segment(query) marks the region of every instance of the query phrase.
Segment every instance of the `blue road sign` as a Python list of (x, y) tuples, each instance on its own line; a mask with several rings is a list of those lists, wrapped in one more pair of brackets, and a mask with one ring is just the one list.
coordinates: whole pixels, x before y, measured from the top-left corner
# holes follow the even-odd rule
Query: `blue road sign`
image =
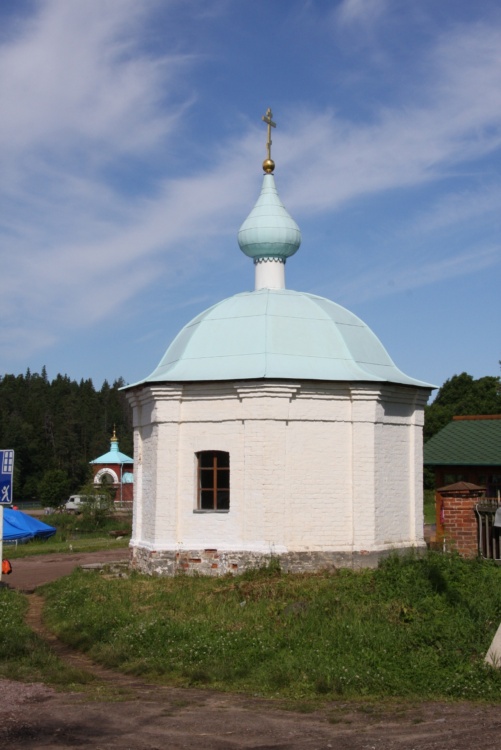
[(7, 450), (0, 450), (0, 504), (11, 504), (13, 496), (12, 492), (13, 480), (14, 458), (14, 450), (9, 449)]

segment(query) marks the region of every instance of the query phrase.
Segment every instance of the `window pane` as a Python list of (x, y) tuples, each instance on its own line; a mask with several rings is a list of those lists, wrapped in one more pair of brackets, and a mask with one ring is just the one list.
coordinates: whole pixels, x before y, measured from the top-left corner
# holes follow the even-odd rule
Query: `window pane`
[(217, 510), (229, 510), (229, 490), (218, 490), (217, 495)]
[(214, 509), (214, 495), (213, 491), (209, 490), (202, 490), (200, 494), (201, 495), (200, 502), (200, 508), (206, 510), (210, 510)]
[(213, 466), (214, 456), (213, 452), (207, 451), (199, 454), (199, 460), (201, 468), (210, 468)]
[(211, 469), (202, 469), (200, 472), (200, 484), (201, 488), (208, 489), (213, 488), (214, 484), (214, 471)]
[(217, 473), (217, 485), (218, 489), (229, 489), (229, 470), (219, 470)]
[(217, 462), (218, 468), (229, 468), (229, 453), (223, 452), (217, 452)]

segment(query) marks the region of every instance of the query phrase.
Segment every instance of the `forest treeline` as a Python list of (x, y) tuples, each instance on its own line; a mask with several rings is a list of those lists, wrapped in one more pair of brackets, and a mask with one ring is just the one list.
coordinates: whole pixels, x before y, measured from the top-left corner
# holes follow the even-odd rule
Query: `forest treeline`
[[(46, 504), (52, 504), (55, 499), (62, 502), (69, 493), (77, 491), (91, 479), (92, 474), (89, 462), (109, 450), (111, 436), (115, 426), (121, 452), (133, 456), (132, 414), (126, 398), (120, 389), (125, 383), (121, 378), (110, 385), (105, 381), (98, 391), (90, 379), (77, 382), (64, 375), (59, 375), (50, 382), (43, 367), (41, 374), (32, 373), (28, 370), (25, 375), (5, 375), (0, 377), (0, 448), (15, 449), (14, 500), (40, 500)], [(501, 386), (499, 377), (487, 376), (477, 379), (466, 373), (454, 376), (445, 382), (430, 405), (426, 407), (424, 435), (425, 441), (443, 427), (456, 415), (501, 413)]]
[(120, 452), (133, 456), (132, 414), (124, 393), (119, 390), (125, 383), (121, 378), (110, 385), (105, 381), (100, 389), (96, 390), (91, 379), (76, 381), (60, 374), (52, 380), (48, 379), (45, 367), (40, 374), (28, 372), (24, 375), (5, 375), (0, 377), (0, 449), (15, 449), (14, 480), (14, 501), (38, 500), (56, 495), (62, 501), (72, 492), (76, 491), (90, 480), (92, 473), (89, 462), (108, 451), (114, 427), (118, 436)]
[(464, 372), (449, 379), (439, 389), (433, 402), (425, 408), (424, 441), (428, 440), (451, 421), (454, 416), (501, 414), (501, 379), (496, 376), (486, 376), (476, 379)]

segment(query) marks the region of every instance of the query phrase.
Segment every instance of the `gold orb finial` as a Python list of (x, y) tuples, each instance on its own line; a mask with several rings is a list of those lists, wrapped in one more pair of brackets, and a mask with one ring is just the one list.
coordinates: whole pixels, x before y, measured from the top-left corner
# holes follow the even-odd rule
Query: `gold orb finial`
[(263, 163), (263, 170), (268, 174), (272, 174), (275, 168), (275, 164), (271, 157), (271, 147), (272, 143), (271, 134), (271, 127), (276, 128), (276, 123), (272, 119), (272, 111), (269, 107), (266, 113), (261, 119), (267, 124), (268, 128), (268, 137), (266, 147), (267, 145), (267, 158)]
[(273, 173), (273, 172), (275, 168), (275, 163), (272, 159), (268, 158), (263, 161), (263, 165), (262, 166), (265, 173), (269, 174)]

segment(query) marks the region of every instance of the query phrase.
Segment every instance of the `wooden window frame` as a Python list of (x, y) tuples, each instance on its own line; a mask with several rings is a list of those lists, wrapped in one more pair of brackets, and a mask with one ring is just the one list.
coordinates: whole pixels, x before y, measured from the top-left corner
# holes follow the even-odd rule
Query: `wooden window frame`
[(224, 451), (216, 450), (208, 450), (196, 452), (197, 464), (197, 504), (196, 511), (203, 513), (228, 513), (230, 506), (230, 454)]

